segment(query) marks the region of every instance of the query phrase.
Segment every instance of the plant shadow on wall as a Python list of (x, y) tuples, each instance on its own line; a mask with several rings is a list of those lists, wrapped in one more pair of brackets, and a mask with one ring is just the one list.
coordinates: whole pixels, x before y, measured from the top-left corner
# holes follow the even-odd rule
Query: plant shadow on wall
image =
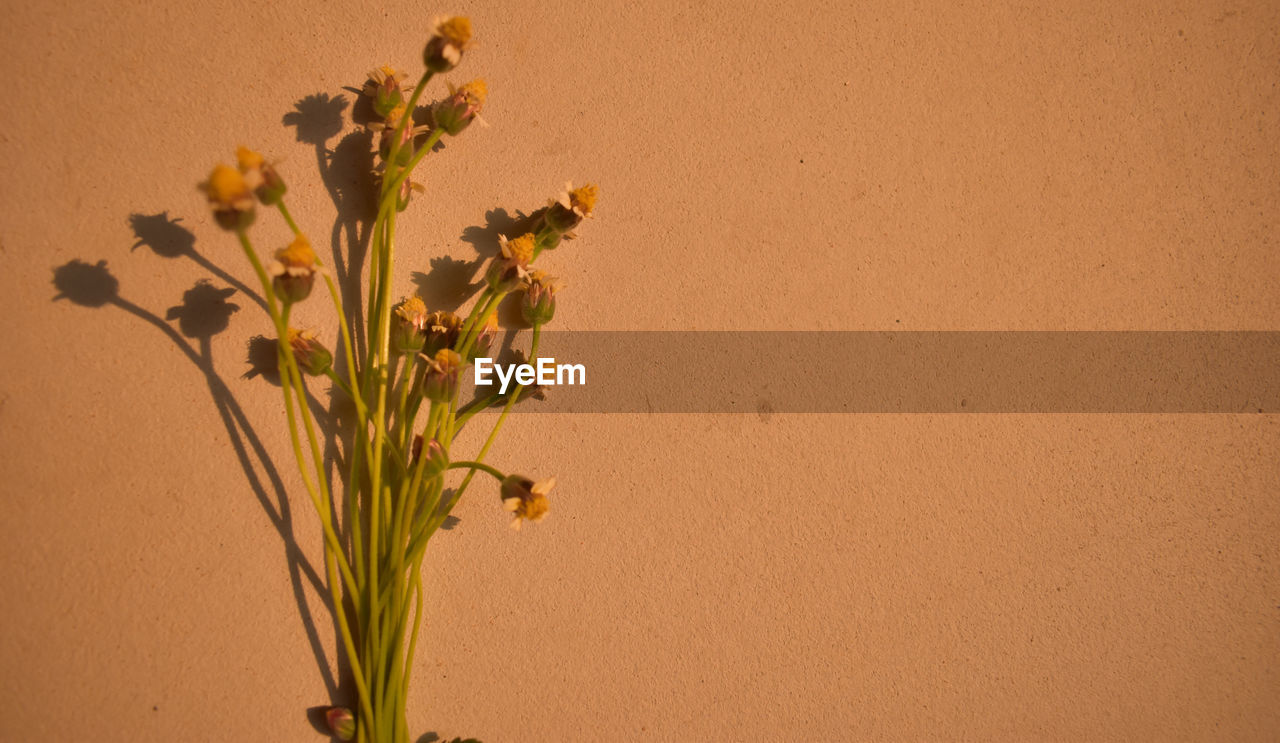
[[(409, 95), (404, 74), (385, 65), (372, 71), (353, 107), (345, 96), (320, 93), (302, 98), (282, 120), (312, 149), (322, 182), (336, 210), (325, 261), (286, 205), (286, 177), (259, 153), (240, 146), (234, 167), (218, 163), (201, 185), (216, 224), (237, 241), (257, 282), (252, 287), (196, 251), (196, 235), (167, 212), (129, 215), (137, 242), (163, 260), (189, 259), (211, 274), (189, 289), (161, 316), (126, 299), (105, 261), (73, 261), (54, 269), (55, 298), (91, 308), (115, 307), (162, 331), (201, 372), (251, 488), (283, 540), (296, 601), (332, 704), (307, 711), (318, 731), (370, 743), (410, 743), (406, 706), (424, 606), (421, 566), (431, 536), (457, 522), (450, 513), (476, 475), (494, 489), (512, 527), (544, 520), (555, 478), (532, 479), (484, 461), (512, 407), (539, 391), (526, 383), (495, 391), (483, 387), (465, 402), (464, 371), (480, 358), (519, 355), (512, 342), (519, 329), (531, 328), (527, 362), (536, 363), (542, 328), (553, 319), (560, 281), (533, 263), (562, 244), (592, 213), (599, 192), (595, 186), (567, 187), (543, 209), (527, 214), (492, 208), (482, 226), (468, 227), (459, 238), (477, 249), (476, 259), (437, 258), (427, 272), (412, 275), (418, 293), (395, 302), (396, 219), (424, 189), (410, 178), (419, 162), (480, 119), (488, 88), (481, 78), (448, 89), (448, 96), (419, 108), (432, 77), (457, 66), (472, 34), (469, 19), (440, 19), (424, 53), (425, 70)], [(216, 373), (213, 338), (228, 329), (238, 299), (266, 315), (272, 335), (249, 338), (247, 379), (277, 386), (295, 461), (323, 533), (324, 565), (310, 565), (297, 546), (286, 485), (231, 389)], [(492, 427), (474, 457), (463, 456), (459, 433), (486, 408), (500, 408), (500, 415), (475, 423)], [(308, 607), (307, 583), (333, 613), (335, 637), (323, 643)], [(291, 323), (318, 315), (337, 326), (337, 354), (329, 351), (314, 333)], [(265, 219), (281, 219), (293, 235), (287, 246), (266, 245), (254, 225)], [(321, 403), (316, 383), (330, 382), (327, 405)], [(348, 109), (358, 128), (343, 135)], [(315, 286), (324, 299), (304, 304)], [(331, 673), (327, 644), (339, 661)], [(455, 312), (474, 299), (465, 317)], [(439, 740), (434, 732), (415, 740)]]

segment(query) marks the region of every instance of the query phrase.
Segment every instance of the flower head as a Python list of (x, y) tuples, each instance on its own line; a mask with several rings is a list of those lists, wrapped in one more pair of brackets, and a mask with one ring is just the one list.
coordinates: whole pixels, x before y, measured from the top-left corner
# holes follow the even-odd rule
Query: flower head
[(305, 299), (310, 293), (317, 273), (321, 272), (316, 255), (306, 237), (298, 234), (290, 245), (277, 251), (274, 259), (267, 268), (267, 272), (273, 279), (273, 287), (277, 295), (287, 302), (296, 302)]
[(253, 191), (263, 205), (273, 205), (280, 201), (288, 188), (274, 167), (259, 153), (241, 145), (237, 150), (238, 167), (248, 185)]
[(524, 279), (525, 293), (522, 304), (522, 314), (526, 322), (535, 326), (544, 325), (553, 319), (555, 311), (555, 295), (564, 286), (561, 281), (545, 272), (538, 270), (533, 270)]
[(556, 479), (552, 477), (536, 482), (517, 475), (510, 475), (502, 481), (500, 495), (504, 510), (513, 513), (513, 519), (510, 525), (514, 529), (519, 529), (523, 520), (539, 522), (545, 517), (549, 509), (547, 494), (554, 487)]
[(428, 317), (425, 304), (421, 298), (415, 295), (404, 300), (395, 308), (391, 341), (393, 349), (401, 353), (415, 353), (421, 350), (426, 339), (425, 332)]
[(583, 219), (591, 217), (598, 199), (599, 189), (595, 184), (587, 184), (575, 190), (569, 181), (559, 196), (549, 201), (545, 219), (548, 225), (560, 233), (568, 233), (580, 224)]
[(440, 350), (452, 348), (457, 341), (464, 321), (454, 312), (439, 310), (426, 315), (424, 330), (426, 341), (424, 352), (430, 355), (436, 355)]
[(463, 365), (462, 360), (458, 353), (448, 348), (442, 348), (431, 357), (426, 357), (428, 364), (424, 378), (424, 395), (430, 400), (437, 402), (449, 402), (456, 393), (461, 372)]
[(526, 267), (533, 260), (535, 249), (534, 237), (530, 232), (510, 240), (504, 236), (499, 236), (500, 255), (494, 259), (486, 274), (486, 280), (493, 291), (503, 293), (511, 291), (518, 287), (528, 272)]
[(478, 357), (486, 357), (500, 329), (497, 317), (497, 309), (495, 308), (484, 321), (478, 334), (471, 353), (471, 359)]
[(436, 104), (432, 111), (435, 124), (451, 136), (455, 136), (465, 129), (473, 120), (478, 120), (482, 125), (486, 125), (479, 115), (487, 99), (487, 86), (483, 79), (478, 78), (456, 88), (449, 83), (450, 96)]
[(217, 223), (225, 229), (234, 230), (247, 228), (254, 220), (254, 202), (251, 188), (241, 171), (224, 164), (219, 164), (213, 169), (208, 178), (201, 186), (205, 192)]
[(462, 52), (471, 46), (473, 32), (470, 18), (463, 16), (437, 18), (433, 23), (433, 33), (424, 50), (424, 65), (432, 72), (446, 72), (453, 69), (461, 60)]
[(355, 720), (351, 710), (341, 707), (329, 707), (324, 714), (326, 723), (333, 735), (343, 741), (351, 741), (355, 736)]

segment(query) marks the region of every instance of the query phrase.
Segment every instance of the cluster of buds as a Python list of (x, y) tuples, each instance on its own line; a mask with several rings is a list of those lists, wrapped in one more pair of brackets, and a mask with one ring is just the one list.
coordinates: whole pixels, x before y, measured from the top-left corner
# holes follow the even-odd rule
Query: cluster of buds
[(451, 136), (456, 136), (474, 121), (479, 121), (482, 126), (488, 125), (479, 116), (487, 98), (487, 86), (482, 79), (478, 78), (455, 88), (452, 84), (448, 84), (450, 96), (437, 103), (433, 109), (433, 119), (435, 124)]
[(525, 292), (522, 303), (522, 314), (525, 321), (531, 325), (538, 326), (548, 323), (553, 319), (555, 311), (555, 295), (563, 286), (563, 282), (541, 270), (532, 270), (524, 279), (524, 286)]
[(486, 280), (489, 286), (495, 293), (508, 293), (518, 287), (528, 273), (528, 266), (535, 256), (535, 238), (531, 232), (512, 239), (499, 235), (500, 256), (496, 257), (486, 273)]
[(518, 475), (510, 475), (501, 482), (500, 496), (504, 510), (513, 514), (513, 519), (510, 525), (512, 529), (519, 529), (523, 520), (538, 522), (545, 518), (549, 508), (547, 494), (554, 486), (556, 481), (554, 477), (536, 482)]
[(333, 357), (330, 351), (318, 341), (315, 335), (312, 331), (289, 328), (287, 340), (300, 370), (311, 376), (321, 376), (326, 374), (332, 366)]
[(469, 18), (462, 16), (436, 18), (433, 23), (433, 33), (424, 50), (424, 63), (427, 69), (434, 73), (450, 72), (461, 60), (463, 51), (471, 46), (472, 28)]
[(267, 267), (267, 273), (272, 279), (273, 288), (277, 296), (287, 303), (299, 302), (307, 298), (311, 292), (317, 274), (322, 271), (315, 253), (306, 237), (299, 233), (290, 245), (277, 251), (272, 262)]

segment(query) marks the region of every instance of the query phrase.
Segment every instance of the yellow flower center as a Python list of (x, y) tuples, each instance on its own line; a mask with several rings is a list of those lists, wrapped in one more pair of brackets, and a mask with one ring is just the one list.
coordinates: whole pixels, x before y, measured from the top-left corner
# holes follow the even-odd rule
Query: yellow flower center
[(447, 372), (452, 370), (461, 366), (461, 356), (450, 348), (442, 348), (436, 352), (433, 358), (433, 363), (443, 371)]
[(407, 109), (404, 103), (401, 103), (393, 108), (386, 116), (386, 124), (388, 128), (394, 128), (398, 126), (401, 118), (405, 115)]
[(399, 77), (395, 68), (389, 65), (381, 65), (379, 70), (382, 74), (384, 80), (389, 79), (394, 81)]
[(247, 185), (241, 173), (236, 169), (219, 163), (212, 171), (207, 182), (206, 189), (210, 200), (224, 204), (229, 204), (245, 196), (248, 191)]
[(483, 79), (478, 78), (465, 84), (458, 88), (457, 93), (465, 98), (469, 104), (478, 109), (482, 108), (487, 98), (487, 86)]
[(310, 267), (316, 263), (317, 258), (311, 245), (305, 236), (299, 234), (288, 247), (281, 249), (276, 253), (276, 259), (287, 266), (302, 267)]
[(437, 25), (436, 33), (458, 48), (466, 46), (472, 37), (472, 26), (468, 17), (463, 16), (449, 17)]
[(519, 515), (530, 521), (536, 522), (544, 518), (549, 510), (549, 501), (545, 495), (535, 493), (522, 501)]
[(570, 200), (572, 205), (580, 209), (584, 215), (591, 215), (598, 198), (598, 187), (592, 183), (581, 187), (570, 192)]
[(508, 258), (511, 258), (523, 265), (532, 260), (535, 247), (535, 241), (532, 233), (527, 233), (519, 237), (509, 240), (505, 243), (504, 252)]
[(264, 158), (261, 154), (241, 145), (237, 150), (237, 157), (239, 169), (243, 172), (247, 172), (254, 169), (260, 168), (264, 162)]

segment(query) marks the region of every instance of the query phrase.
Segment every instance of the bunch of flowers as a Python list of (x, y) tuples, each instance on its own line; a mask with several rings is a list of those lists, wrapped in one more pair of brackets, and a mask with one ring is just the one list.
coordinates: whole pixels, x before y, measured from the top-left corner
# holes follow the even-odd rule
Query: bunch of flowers
[[(241, 146), (235, 166), (217, 165), (202, 186), (218, 225), (234, 233), (259, 280), (278, 341), (277, 355), (289, 434), (305, 488), (322, 525), (331, 606), (359, 698), (353, 708), (331, 707), (326, 718), (333, 732), (343, 740), (402, 742), (410, 740), (405, 713), (413, 657), (423, 610), (420, 568), (428, 544), (479, 471), (497, 479), (500, 504), (515, 526), (544, 519), (555, 478), (537, 480), (503, 472), (483, 461), (522, 388), (460, 404), (460, 377), (477, 356), (487, 354), (497, 330), (496, 308), (511, 292), (521, 293), (524, 319), (533, 327), (529, 358), (536, 359), (541, 328), (553, 319), (560, 281), (533, 266), (542, 252), (555, 249), (595, 209), (597, 187), (567, 188), (534, 218), (529, 232), (500, 240), (499, 253), (485, 272), (485, 286), (466, 317), (429, 309), (417, 295), (393, 302), (392, 285), (396, 244), (396, 218), (419, 188), (409, 177), (443, 136), (459, 136), (479, 119), (489, 91), (481, 79), (453, 86), (441, 101), (420, 111), (418, 104), (432, 77), (457, 68), (472, 40), (472, 26), (466, 17), (439, 19), (424, 51), (424, 72), (411, 91), (404, 86), (405, 74), (385, 65), (372, 71), (364, 89), (381, 121), (376, 124), (380, 180), (367, 291), (367, 352), (358, 357), (338, 287), (286, 207), (286, 184), (277, 169), (258, 153)], [(310, 412), (307, 377), (326, 377), (354, 403), (357, 424), (348, 441), (345, 497), (339, 506), (323, 460), (320, 434)], [(295, 308), (312, 295), (318, 277), (330, 296), (338, 324), (342, 355), (336, 360), (311, 331), (293, 328)], [(295, 237), (266, 260), (254, 246), (250, 233), (259, 206), (275, 208)], [(477, 411), (496, 404), (503, 407), (491, 433), (473, 458), (458, 457), (453, 441)], [(455, 469), (462, 479), (450, 493), (446, 480)]]

